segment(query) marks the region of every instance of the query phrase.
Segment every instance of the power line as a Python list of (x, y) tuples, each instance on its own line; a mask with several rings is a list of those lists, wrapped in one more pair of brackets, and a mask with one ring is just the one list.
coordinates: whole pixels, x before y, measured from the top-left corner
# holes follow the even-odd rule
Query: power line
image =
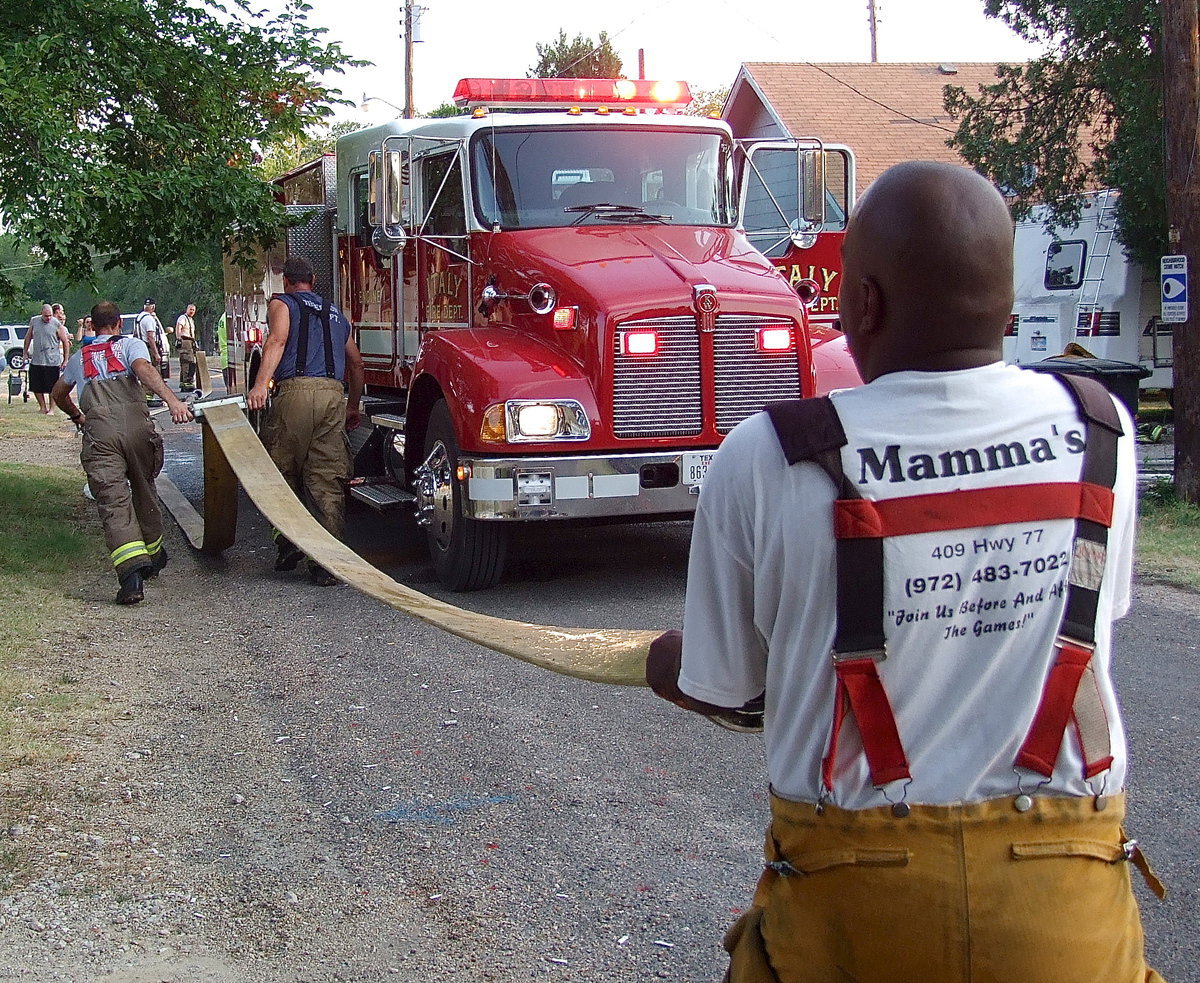
[[(863, 99), (912, 122), (954, 134), (955, 130), (935, 122), (915, 117), (895, 107), (881, 101), (863, 92), (858, 88), (819, 65), (805, 60), (796, 62), (811, 68), (825, 75), (834, 81), (850, 90)], [(776, 43), (781, 49), (785, 47), (785, 43), (771, 32), (769, 28), (759, 25), (746, 15), (744, 10), (734, 11), (730, 0), (722, 0), (724, 5), (760, 29), (768, 38)]]
[(629, 29), (641, 19), (661, 9), (669, 3), (676, 2), (676, 0), (662, 0), (657, 7), (639, 13), (622, 28), (610, 35), (606, 34), (605, 41), (579, 57), (559, 71), (554, 77), (559, 78), (568, 77), (563, 74), (576, 65), (600, 51), (604, 44), (613, 40)]

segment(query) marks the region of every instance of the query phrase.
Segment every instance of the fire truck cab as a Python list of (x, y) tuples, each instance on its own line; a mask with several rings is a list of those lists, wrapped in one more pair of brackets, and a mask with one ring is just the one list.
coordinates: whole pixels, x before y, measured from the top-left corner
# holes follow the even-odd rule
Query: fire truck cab
[[(241, 349), (244, 387), (254, 384), (270, 293), (282, 289), (279, 271), (284, 251), (309, 254), (318, 270), (316, 290), (331, 293), (351, 320), (365, 364), (364, 426), (350, 435), (354, 466), (351, 494), (376, 508), (414, 507), (442, 584), (457, 591), (491, 586), (500, 578), (513, 532), (531, 521), (630, 521), (692, 515), (709, 462), (725, 433), (769, 402), (815, 392), (806, 308), (786, 278), (747, 239), (739, 224), (738, 149), (724, 121), (669, 113), (691, 100), (684, 84), (631, 80), (462, 80), (455, 101), (472, 112), (458, 117), (393, 121), (342, 137), (331, 156), (283, 177), (278, 183), (298, 221), (251, 272), (227, 263), (227, 306)], [(789, 206), (793, 231), (820, 234), (826, 192), (820, 147), (792, 148), (796, 180)]]

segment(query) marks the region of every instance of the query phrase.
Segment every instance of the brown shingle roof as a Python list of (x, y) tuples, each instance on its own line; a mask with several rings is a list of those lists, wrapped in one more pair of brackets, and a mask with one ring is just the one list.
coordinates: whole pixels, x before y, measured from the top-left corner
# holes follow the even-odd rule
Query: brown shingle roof
[(980, 85), (995, 82), (995, 63), (958, 63), (941, 66), (935, 63), (747, 63), (742, 66), (794, 138), (816, 137), (828, 143), (846, 144), (856, 153), (857, 189), (859, 193), (886, 168), (903, 161), (917, 159), (964, 163), (959, 155), (945, 144), (957, 126), (943, 109), (943, 89), (947, 84), (964, 87), (970, 95), (977, 94)]

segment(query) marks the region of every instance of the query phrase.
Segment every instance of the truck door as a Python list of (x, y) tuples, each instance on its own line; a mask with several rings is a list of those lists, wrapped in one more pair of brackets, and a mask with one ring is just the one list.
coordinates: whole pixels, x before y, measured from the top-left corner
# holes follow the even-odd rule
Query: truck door
[(434, 149), (415, 158), (417, 202), (416, 266), (420, 332), (469, 327), (472, 321), (470, 305), (471, 289), (466, 214), (466, 203), (461, 151), (457, 144), (451, 147)]
[(810, 308), (811, 320), (831, 322), (836, 318), (841, 266), (840, 245), (854, 193), (854, 160), (849, 148), (827, 146), (812, 141), (745, 143), (739, 145), (742, 151), (740, 172), (742, 225), (751, 244), (769, 258), (794, 288), (804, 280), (813, 283), (818, 293)]
[(353, 205), (349, 234), (340, 240), (339, 261), (343, 283), (342, 308), (353, 324), (366, 371), (375, 374), (371, 381), (391, 379), (402, 350), (397, 343), (395, 291), (396, 271), (402, 264), (402, 256), (384, 257), (373, 247), (368, 217), (369, 201), (369, 173), (364, 169), (351, 175), (350, 199)]

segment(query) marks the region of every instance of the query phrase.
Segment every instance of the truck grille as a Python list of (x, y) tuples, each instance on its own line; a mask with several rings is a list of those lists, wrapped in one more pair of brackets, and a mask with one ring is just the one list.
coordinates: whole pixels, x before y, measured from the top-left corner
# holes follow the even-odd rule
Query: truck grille
[[(693, 436), (701, 432), (703, 423), (700, 384), (700, 343), (695, 317), (690, 316), (651, 318), (623, 322), (614, 333), (614, 434), (623, 438)], [(716, 396), (716, 429), (723, 434), (770, 402), (800, 396), (800, 372), (795, 351), (775, 353), (758, 352), (757, 331), (764, 327), (793, 326), (790, 321), (753, 315), (719, 314), (714, 337)], [(655, 331), (658, 341), (657, 352), (652, 356), (624, 354), (621, 350), (621, 332), (638, 329)]]
[[(619, 437), (696, 436), (702, 429), (702, 415), (698, 334), (694, 317), (653, 318), (624, 322), (614, 334), (614, 433)], [(621, 352), (621, 332), (638, 329), (654, 330), (657, 336), (657, 352), (651, 356), (625, 354)]]
[(716, 424), (718, 432), (727, 433), (746, 418), (763, 409), (767, 403), (801, 396), (800, 373), (795, 348), (794, 327), (792, 349), (785, 352), (759, 352), (757, 342), (757, 332), (764, 327), (793, 327), (789, 321), (745, 315), (718, 315), (714, 344), (714, 354), (716, 385)]

